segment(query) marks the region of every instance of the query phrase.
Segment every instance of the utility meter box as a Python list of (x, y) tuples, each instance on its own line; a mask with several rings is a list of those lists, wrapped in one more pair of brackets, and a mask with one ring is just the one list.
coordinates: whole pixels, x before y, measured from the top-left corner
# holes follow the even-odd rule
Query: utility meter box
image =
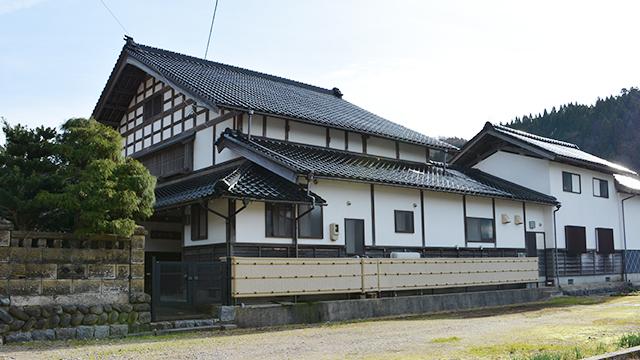
[(329, 227), (330, 227), (330, 240), (333, 241), (337, 241), (339, 237), (339, 225), (336, 223), (331, 223)]

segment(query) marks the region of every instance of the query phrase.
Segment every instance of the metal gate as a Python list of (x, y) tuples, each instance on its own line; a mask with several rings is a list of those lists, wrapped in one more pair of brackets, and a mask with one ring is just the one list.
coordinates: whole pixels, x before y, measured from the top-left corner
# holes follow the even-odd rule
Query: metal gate
[(211, 317), (217, 305), (228, 303), (229, 288), (228, 262), (217, 261), (213, 262), (189, 262), (167, 261), (154, 261), (152, 275), (152, 316), (154, 321), (207, 317)]

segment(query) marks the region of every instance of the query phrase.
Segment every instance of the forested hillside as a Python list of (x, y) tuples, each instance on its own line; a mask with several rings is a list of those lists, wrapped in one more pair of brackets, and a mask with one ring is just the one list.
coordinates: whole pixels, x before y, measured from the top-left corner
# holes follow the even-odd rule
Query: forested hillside
[(583, 150), (604, 158), (623, 164), (636, 170), (640, 170), (640, 90), (636, 88), (622, 89), (620, 95), (597, 100), (596, 104), (591, 106), (574, 104), (563, 105), (559, 109), (553, 108), (549, 111), (545, 110), (542, 114), (520, 117), (504, 125), (539, 135), (558, 139), (575, 143)]

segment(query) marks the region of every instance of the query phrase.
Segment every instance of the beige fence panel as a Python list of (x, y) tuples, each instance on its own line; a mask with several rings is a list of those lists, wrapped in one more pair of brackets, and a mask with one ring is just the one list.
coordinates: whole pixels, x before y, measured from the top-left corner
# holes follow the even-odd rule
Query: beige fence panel
[(370, 259), (336, 258), (327, 259), (255, 258), (234, 257), (232, 265), (232, 295), (237, 298), (312, 294), (357, 293), (450, 287), (460, 287), (538, 282), (538, 258), (448, 258), (426, 259)]
[(315, 258), (294, 259), (290, 258), (251, 258), (233, 257), (232, 262), (232, 293), (234, 297), (254, 297), (315, 294), (347, 293), (362, 292), (362, 264), (360, 259), (344, 258), (321, 259)]

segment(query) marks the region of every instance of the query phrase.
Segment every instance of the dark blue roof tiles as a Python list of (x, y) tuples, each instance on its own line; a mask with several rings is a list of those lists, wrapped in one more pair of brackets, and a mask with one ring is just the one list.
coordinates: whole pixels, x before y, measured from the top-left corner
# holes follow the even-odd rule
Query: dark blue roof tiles
[(282, 78), (151, 47), (130, 42), (124, 47), (128, 55), (161, 74), (169, 80), (216, 106), (253, 110), (259, 112), (294, 118), (314, 123), (428, 146), (440, 149), (457, 150), (454, 146), (412, 130), (383, 118), (346, 101), (335, 95), (334, 91)]

